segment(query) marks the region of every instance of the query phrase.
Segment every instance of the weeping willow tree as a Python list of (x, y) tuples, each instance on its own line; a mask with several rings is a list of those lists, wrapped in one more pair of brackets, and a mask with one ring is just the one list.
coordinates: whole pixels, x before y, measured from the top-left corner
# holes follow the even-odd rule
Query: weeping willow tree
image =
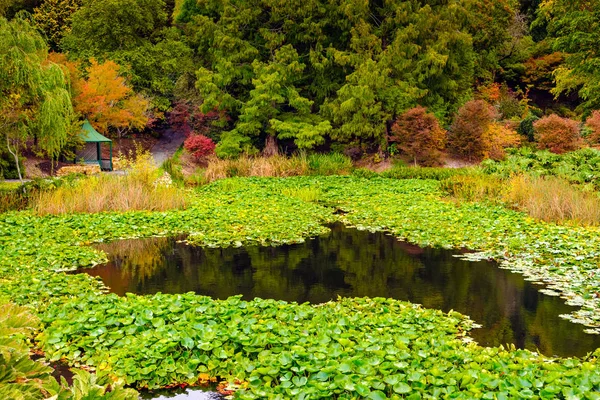
[(37, 148), (51, 158), (56, 159), (67, 142), (72, 125), (74, 114), (67, 82), (61, 68), (47, 61), (48, 48), (45, 42), (25, 18), (18, 17), (10, 21), (0, 17), (0, 136), (16, 163), (19, 180), (23, 178), (19, 165), (19, 155), (29, 139), (36, 138)]

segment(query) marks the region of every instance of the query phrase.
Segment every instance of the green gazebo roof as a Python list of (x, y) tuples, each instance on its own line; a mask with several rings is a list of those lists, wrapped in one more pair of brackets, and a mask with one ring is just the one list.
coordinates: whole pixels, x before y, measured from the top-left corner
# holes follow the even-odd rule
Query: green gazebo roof
[(84, 142), (98, 143), (101, 142), (111, 142), (113, 141), (102, 135), (94, 129), (87, 119), (82, 126), (82, 130), (79, 136)]

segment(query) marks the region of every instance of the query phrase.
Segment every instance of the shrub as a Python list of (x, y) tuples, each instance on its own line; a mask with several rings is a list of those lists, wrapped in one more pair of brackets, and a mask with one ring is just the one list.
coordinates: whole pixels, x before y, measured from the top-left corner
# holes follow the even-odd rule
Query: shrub
[(425, 108), (419, 106), (409, 110), (397, 118), (391, 129), (392, 133), (389, 141), (397, 143), (398, 149), (411, 157), (414, 161), (415, 166), (418, 163), (427, 166), (441, 165), (441, 155), (445, 145), (446, 137), (446, 132), (441, 128), (437, 119), (433, 114), (427, 112)]
[(448, 149), (455, 155), (472, 161), (484, 158), (486, 146), (484, 135), (497, 116), (495, 109), (486, 102), (482, 100), (474, 100), (468, 102), (460, 108), (450, 129), (448, 137)]
[(585, 126), (589, 133), (586, 139), (589, 144), (594, 145), (600, 145), (600, 111), (594, 111), (590, 117), (585, 121)]
[(483, 157), (496, 160), (504, 159), (506, 155), (505, 149), (509, 147), (516, 147), (522, 142), (517, 132), (502, 124), (495, 122), (490, 124), (484, 132), (482, 137), (483, 151)]
[(580, 148), (582, 144), (578, 122), (567, 118), (562, 118), (554, 114), (543, 118), (533, 124), (534, 128), (535, 136), (539, 149), (547, 149), (554, 153), (560, 154)]
[(198, 160), (199, 160), (213, 154), (215, 150), (216, 144), (209, 138), (203, 135), (192, 135), (187, 138), (184, 143), (184, 148), (194, 156)]
[(517, 132), (521, 135), (527, 138), (529, 142), (535, 142), (534, 131), (534, 123), (540, 119), (537, 116), (531, 113), (529, 113), (520, 123), (518, 129), (517, 127)]

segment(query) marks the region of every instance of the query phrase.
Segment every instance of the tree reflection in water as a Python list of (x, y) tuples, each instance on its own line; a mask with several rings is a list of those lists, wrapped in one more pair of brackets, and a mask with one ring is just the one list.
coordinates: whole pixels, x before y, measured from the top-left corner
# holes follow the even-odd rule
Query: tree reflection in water
[(536, 349), (547, 355), (582, 356), (600, 346), (600, 337), (585, 334), (582, 327), (557, 317), (572, 310), (561, 299), (540, 294), (534, 285), (524, 280), (521, 276), (499, 268), (492, 262), (471, 262), (458, 259), (453, 251), (417, 247), (397, 240), (389, 235), (348, 229), (337, 223), (328, 235), (309, 240), (302, 244), (277, 247), (256, 247), (213, 249), (187, 246), (176, 239), (158, 238), (119, 241), (97, 247), (109, 253), (110, 263), (85, 271), (102, 279), (112, 292), (123, 295), (127, 292), (142, 294), (194, 292), (221, 299), (240, 294), (246, 299), (257, 297), (300, 302), (322, 303), (338, 297), (388, 297), (403, 300), (446, 311), (453, 309), (469, 316), (484, 327), (471, 333), (481, 345), (497, 345), (511, 343), (520, 348)]

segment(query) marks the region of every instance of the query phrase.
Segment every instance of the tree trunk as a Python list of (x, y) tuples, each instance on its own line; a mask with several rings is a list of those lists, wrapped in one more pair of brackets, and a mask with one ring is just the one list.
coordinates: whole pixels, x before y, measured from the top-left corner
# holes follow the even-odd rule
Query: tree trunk
[(268, 135), (265, 142), (265, 147), (263, 150), (263, 156), (266, 157), (270, 157), (278, 154), (279, 153), (276, 136)]
[(8, 135), (8, 133), (6, 137), (7, 141), (7, 148), (10, 153), (14, 157), (18, 174), (19, 178), (20, 181), (23, 182), (23, 178), (20, 170), (18, 154), (18, 147), (15, 147), (14, 153), (11, 149), (10, 144), (10, 140)]

